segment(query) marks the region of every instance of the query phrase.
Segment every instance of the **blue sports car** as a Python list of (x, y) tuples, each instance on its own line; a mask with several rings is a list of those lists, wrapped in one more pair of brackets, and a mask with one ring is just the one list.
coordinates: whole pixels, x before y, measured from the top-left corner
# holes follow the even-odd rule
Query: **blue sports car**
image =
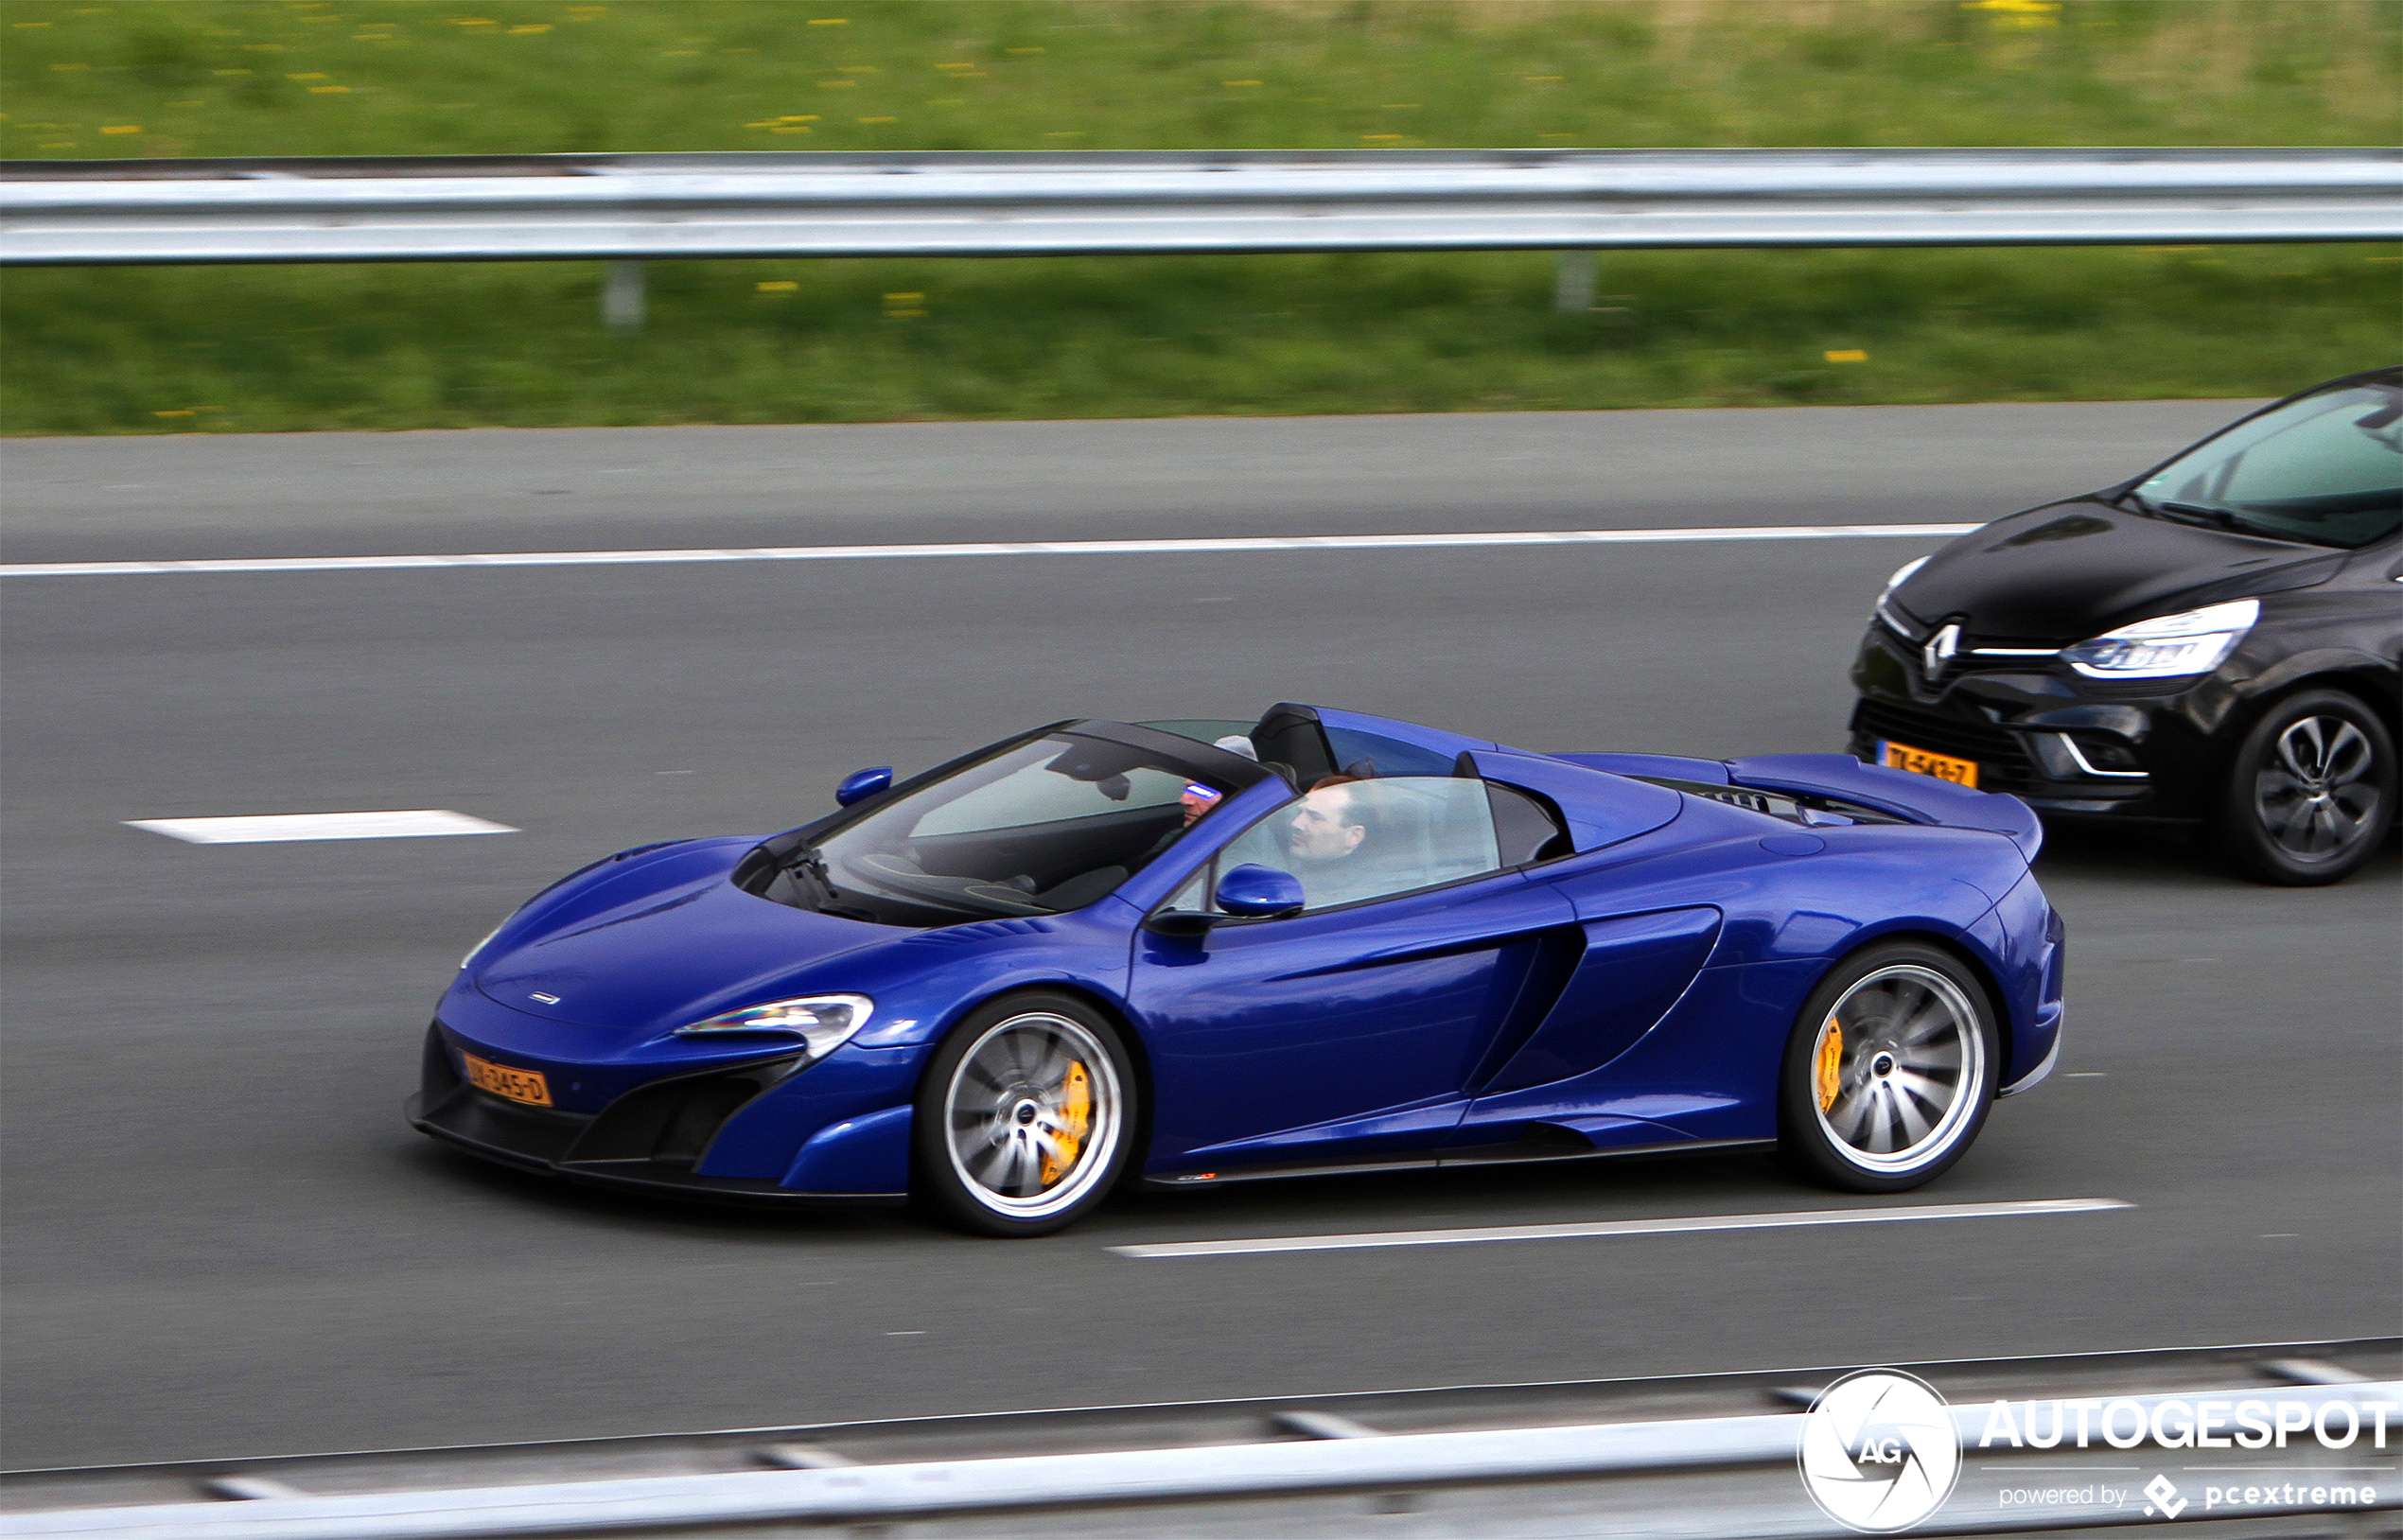
[(1302, 1174), (1777, 1146), (1805, 1173), (1851, 1191), (1892, 1192), (1927, 1182), (1964, 1154), (1994, 1100), (2042, 1080), (2058, 1059), (2064, 929), (2028, 870), (2040, 826), (2023, 802), (1830, 754), (1712, 761), (1636, 754), (1540, 754), (1361, 713), (1279, 704), (1257, 721), (1069, 722), (1035, 728), (895, 784), (887, 769), (847, 778), (833, 814), (784, 834), (676, 841), (616, 853), (540, 892), (468, 955), (428, 1036), (413, 1126), (483, 1158), (578, 1179), (702, 1197), (847, 1202), (911, 1199), (975, 1233), (1030, 1236), (1061, 1228), (1128, 1181), (1172, 1188)]

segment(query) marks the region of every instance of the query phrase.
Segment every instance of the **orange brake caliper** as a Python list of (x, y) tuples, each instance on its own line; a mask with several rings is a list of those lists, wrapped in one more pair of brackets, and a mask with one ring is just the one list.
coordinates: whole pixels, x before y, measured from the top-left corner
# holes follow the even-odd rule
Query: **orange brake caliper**
[(1040, 1172), (1041, 1182), (1047, 1187), (1057, 1182), (1075, 1164), (1091, 1126), (1092, 1096), (1089, 1076), (1083, 1063), (1072, 1060), (1065, 1075), (1053, 1148), (1044, 1156)]
[(1843, 1045), (1841, 1027), (1832, 1015), (1825, 1024), (1817, 1047), (1815, 1080), (1819, 1109), (1823, 1113), (1832, 1108), (1838, 1094)]

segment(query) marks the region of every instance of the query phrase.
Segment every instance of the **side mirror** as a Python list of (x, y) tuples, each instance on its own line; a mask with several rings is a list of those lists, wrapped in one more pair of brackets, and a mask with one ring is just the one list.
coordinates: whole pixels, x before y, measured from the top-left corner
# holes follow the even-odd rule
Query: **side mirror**
[(887, 790), (892, 785), (893, 772), (889, 766), (858, 770), (846, 777), (839, 782), (835, 795), (838, 804), (847, 807)]
[(1229, 916), (1253, 919), (1276, 918), (1297, 912), (1305, 906), (1306, 896), (1300, 880), (1291, 873), (1254, 864), (1235, 866), (1221, 877), (1215, 894), (1217, 905)]

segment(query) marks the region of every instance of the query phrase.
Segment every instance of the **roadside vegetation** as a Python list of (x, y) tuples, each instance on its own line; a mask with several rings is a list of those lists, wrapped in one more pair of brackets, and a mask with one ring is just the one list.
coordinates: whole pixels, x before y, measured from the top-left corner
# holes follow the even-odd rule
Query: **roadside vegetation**
[[(652, 264), (648, 325), (622, 338), (600, 326), (597, 263), (20, 270), (0, 276), (0, 429), (11, 433), (1502, 409), (2262, 394), (2393, 359), (2403, 326), (2396, 248), (2342, 247), (1603, 254), (1592, 310), (1553, 314), (1552, 256), (1527, 254)], [(1853, 145), (2382, 145), (2395, 138), (2403, 6), (2365, 0), (1676, 0), (1237, 5), (877, 0), (456, 0), (270, 4), (13, 1), (0, 10), (0, 150), (13, 158), (768, 149)]]

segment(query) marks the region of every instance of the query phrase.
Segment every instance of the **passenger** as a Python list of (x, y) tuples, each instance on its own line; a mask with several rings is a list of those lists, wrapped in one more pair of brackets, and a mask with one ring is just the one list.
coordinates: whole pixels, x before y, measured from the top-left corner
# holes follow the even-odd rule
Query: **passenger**
[(1321, 778), (1304, 796), (1289, 825), (1288, 847), (1294, 873), (1302, 880), (1311, 908), (1323, 907), (1368, 896), (1380, 889), (1369, 869), (1377, 851), (1377, 811), (1372, 800), (1352, 789), (1364, 783), (1364, 778), (1345, 774)]

